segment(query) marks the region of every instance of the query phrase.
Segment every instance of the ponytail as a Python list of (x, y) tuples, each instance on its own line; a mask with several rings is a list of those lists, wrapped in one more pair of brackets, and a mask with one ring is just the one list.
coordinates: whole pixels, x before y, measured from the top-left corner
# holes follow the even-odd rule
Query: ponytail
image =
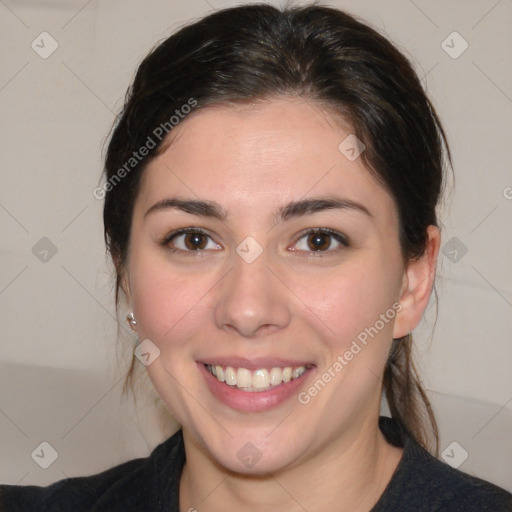
[(400, 428), (406, 431), (408, 435), (430, 452), (437, 456), (439, 451), (439, 435), (437, 425), (431, 405), (419, 378), (413, 359), (412, 350), (412, 333), (398, 339), (394, 339), (388, 360), (385, 367), (383, 379), (383, 388), (392, 417), (398, 424)]

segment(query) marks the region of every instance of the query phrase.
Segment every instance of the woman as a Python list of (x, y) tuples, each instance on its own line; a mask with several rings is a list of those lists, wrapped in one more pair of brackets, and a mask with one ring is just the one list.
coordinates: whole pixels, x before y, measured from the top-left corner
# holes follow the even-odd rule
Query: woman
[[(142, 61), (111, 138), (107, 152), (104, 217), (106, 242), (117, 271), (116, 305), (125, 298), (133, 311), (127, 320), (140, 339), (127, 382), (131, 379), (137, 357), (144, 363), (154, 386), (182, 428), (145, 458), (131, 461), (94, 476), (62, 480), (48, 487), (2, 486), (2, 510), (147, 511), (287, 510), (292, 511), (431, 511), (512, 510), (512, 494), (453, 469), (436, 459), (438, 434), (432, 412), (411, 360), (411, 333), (422, 317), (433, 287), (440, 237), (436, 212), (450, 155), (443, 129), (409, 62), (391, 43), (364, 24), (333, 8), (312, 6), (280, 10), (267, 5), (251, 5), (218, 12), (184, 28), (158, 46)], [(383, 396), (388, 402), (393, 419), (378, 417)]]

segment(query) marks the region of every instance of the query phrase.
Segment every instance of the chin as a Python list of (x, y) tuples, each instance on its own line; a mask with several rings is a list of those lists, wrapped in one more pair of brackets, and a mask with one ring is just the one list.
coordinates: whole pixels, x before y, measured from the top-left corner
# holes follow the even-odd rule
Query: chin
[[(275, 473), (295, 465), (303, 451), (297, 441), (304, 444), (304, 450), (308, 447), (307, 437), (303, 430), (299, 440), (295, 438), (300, 434), (294, 429), (293, 433), (284, 429), (278, 432), (279, 426), (277, 430), (278, 421), (267, 427), (261, 425), (248, 427), (239, 425), (237, 429), (230, 425), (230, 436), (221, 428), (211, 426), (202, 432), (196, 430), (201, 442), (209, 457), (226, 469), (233, 472), (246, 475), (260, 476), (271, 473)], [(218, 430), (215, 434), (212, 429)]]
[(235, 473), (256, 477), (267, 475), (270, 473), (277, 473), (283, 469), (289, 467), (293, 461), (297, 461), (297, 455), (293, 454), (284, 447), (274, 450), (270, 447), (263, 451), (259, 450), (256, 446), (248, 442), (239, 449), (234, 448), (227, 453), (223, 450), (213, 451), (212, 455), (216, 461), (226, 469)]

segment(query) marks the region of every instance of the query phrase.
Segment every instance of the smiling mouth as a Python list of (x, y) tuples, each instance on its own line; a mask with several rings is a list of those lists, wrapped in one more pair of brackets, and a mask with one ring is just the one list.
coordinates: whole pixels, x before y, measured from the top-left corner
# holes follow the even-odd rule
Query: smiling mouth
[(310, 364), (296, 367), (283, 367), (261, 368), (252, 371), (246, 368), (205, 364), (206, 369), (210, 373), (220, 382), (243, 391), (254, 392), (268, 391), (290, 381), (298, 379), (304, 375), (308, 370), (314, 366)]

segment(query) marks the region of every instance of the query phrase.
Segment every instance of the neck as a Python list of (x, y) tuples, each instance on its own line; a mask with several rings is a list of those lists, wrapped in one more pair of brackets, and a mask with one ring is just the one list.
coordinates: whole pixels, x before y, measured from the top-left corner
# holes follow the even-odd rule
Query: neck
[(298, 512), (322, 510), (337, 510), (341, 512), (368, 512), (378, 500), (392, 476), (401, 458), (402, 450), (388, 444), (378, 427), (376, 419), (372, 419), (325, 443), (325, 448), (311, 455), (302, 463), (262, 476), (254, 476), (237, 474), (215, 463), (185, 430), (183, 432), (186, 450), (186, 461), (180, 482), (180, 508), (182, 512), (191, 510), (217, 512), (228, 510), (249, 510), (253, 512), (284, 509), (288, 512)]

